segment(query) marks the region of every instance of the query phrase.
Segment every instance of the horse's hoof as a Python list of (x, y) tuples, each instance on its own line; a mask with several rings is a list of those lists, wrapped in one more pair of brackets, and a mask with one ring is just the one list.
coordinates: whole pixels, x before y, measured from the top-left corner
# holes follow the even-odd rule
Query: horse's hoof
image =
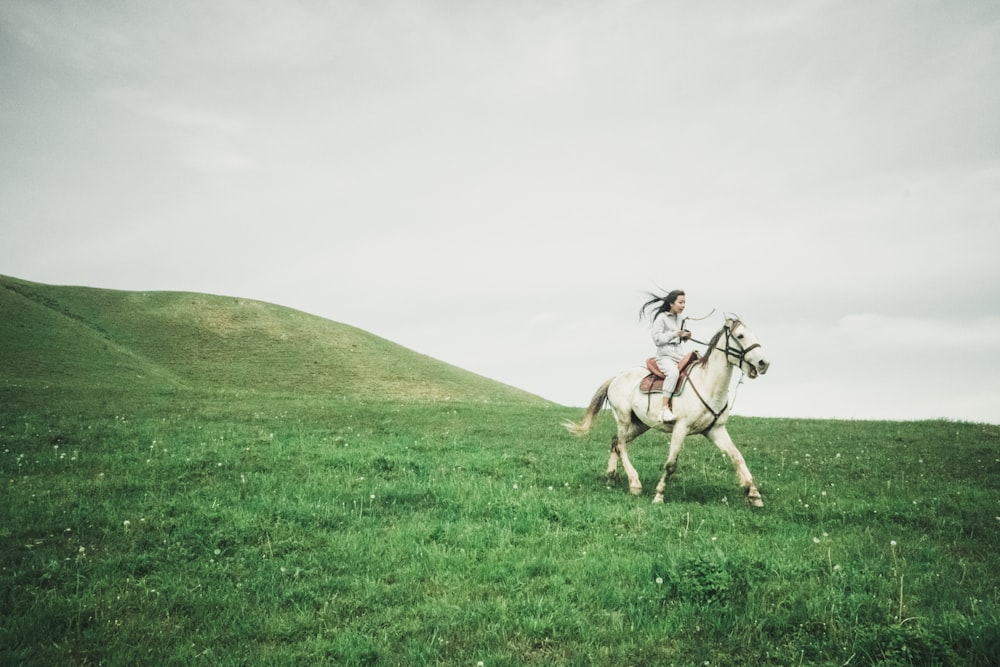
[(642, 494), (642, 488), (640, 487), (630, 487), (630, 491), (631, 495), (636, 496), (638, 496)]
[(664, 503), (664, 499), (662, 495), (663, 494), (657, 494), (654, 498), (652, 502), (654, 503), (652, 504), (662, 504)]
[(764, 506), (761, 495), (759, 491), (752, 483), (750, 486), (745, 488), (744, 491), (748, 504), (752, 507), (759, 508)]

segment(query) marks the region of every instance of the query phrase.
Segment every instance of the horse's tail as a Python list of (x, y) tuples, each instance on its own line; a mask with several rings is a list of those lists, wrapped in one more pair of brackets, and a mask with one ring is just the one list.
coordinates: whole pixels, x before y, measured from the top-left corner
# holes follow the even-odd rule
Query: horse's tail
[(608, 392), (610, 385), (614, 378), (611, 378), (601, 385), (595, 393), (583, 418), (579, 423), (567, 421), (562, 425), (571, 433), (577, 436), (581, 436), (585, 435), (590, 431), (595, 419), (599, 414), (605, 403), (608, 399)]

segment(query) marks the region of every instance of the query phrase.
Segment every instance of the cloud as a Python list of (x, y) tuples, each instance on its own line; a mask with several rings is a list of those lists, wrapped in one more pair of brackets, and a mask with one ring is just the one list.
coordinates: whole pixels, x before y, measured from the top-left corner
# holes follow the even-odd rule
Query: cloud
[(856, 344), (890, 346), (908, 350), (983, 350), (1000, 348), (1000, 317), (991, 315), (976, 318), (946, 319), (939, 317), (898, 317), (874, 314), (853, 314), (841, 318), (837, 324), (837, 334)]
[(104, 88), (94, 92), (97, 99), (118, 106), (140, 121), (153, 121), (161, 126), (160, 143), (146, 146), (147, 149), (171, 152), (180, 163), (205, 172), (239, 172), (253, 169), (258, 162), (240, 147), (250, 144), (251, 123), (243, 116), (188, 104), (157, 99), (156, 95), (144, 89), (128, 88)]
[[(284, 1), (82, 5), (58, 1), (0, 4), (5, 159), (0, 166), (0, 199), (6, 204), (0, 263), (12, 274), (45, 282), (145, 289), (187, 289), (267, 299), (359, 326), (436, 357), (568, 403), (588, 399), (597, 381), (649, 355), (648, 333), (635, 317), (645, 289), (687, 288), (692, 315), (733, 310), (747, 319), (774, 357), (772, 373), (740, 391), (742, 407), (793, 414), (889, 414), (931, 400), (917, 389), (932, 376), (982, 407), (1000, 369), (980, 351), (995, 346), (1000, 277), (994, 255), (1000, 236), (999, 116), (1000, 9), (989, 3), (934, 5), (831, 3), (566, 3), (340, 2), (323, 5)], [(859, 370), (879, 381), (851, 390)], [(934, 331), (925, 349), (914, 331)]]
[(240, 172), (250, 170), (256, 167), (256, 162), (252, 159), (238, 153), (221, 150), (215, 150), (200, 148), (196, 148), (179, 158), (183, 163), (201, 171), (210, 172)]
[(229, 135), (238, 135), (246, 132), (248, 124), (246, 120), (223, 115), (219, 113), (172, 103), (151, 104), (145, 111), (150, 116), (178, 128), (202, 131), (214, 134)]

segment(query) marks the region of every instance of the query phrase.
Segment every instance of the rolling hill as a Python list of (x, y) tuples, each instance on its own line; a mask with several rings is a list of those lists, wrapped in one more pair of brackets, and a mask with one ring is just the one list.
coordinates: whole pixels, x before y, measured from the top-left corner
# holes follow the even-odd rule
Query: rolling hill
[(281, 306), (247, 299), (182, 292), (133, 292), (82, 287), (51, 286), (0, 275), (0, 392), (45, 388), (122, 389), (157, 392), (238, 390), (356, 397), (375, 400), (435, 401), (444, 400), (508, 402), (547, 405), (544, 399), (434, 359), (354, 327)]
[[(991, 425), (735, 418), (729, 424), (767, 500), (764, 509), (744, 509), (730, 464), (709, 444), (690, 445), (661, 505), (629, 494), (627, 479), (609, 480), (603, 475), (615, 421), (605, 416), (585, 443), (559, 426), (580, 413), (413, 352), (352, 327), (263, 302), (191, 293), (148, 293), (48, 286), (0, 276), (0, 548), (0, 665), (78, 664), (599, 665), (611, 664), (840, 665), (995, 665), (1000, 651), (998, 431)], [(667, 438), (652, 436), (633, 451), (640, 473), (650, 484), (660, 477)], [(389, 383), (392, 368), (408, 371)]]

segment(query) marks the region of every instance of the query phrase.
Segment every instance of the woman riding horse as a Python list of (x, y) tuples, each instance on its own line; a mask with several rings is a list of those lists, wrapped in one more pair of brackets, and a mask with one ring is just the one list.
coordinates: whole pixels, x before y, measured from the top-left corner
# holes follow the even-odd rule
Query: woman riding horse
[(670, 433), (670, 447), (653, 502), (662, 503), (667, 482), (676, 471), (681, 448), (687, 434), (702, 434), (730, 458), (737, 472), (739, 483), (750, 505), (761, 508), (763, 502), (745, 461), (729, 435), (726, 426), (731, 407), (728, 395), (733, 371), (738, 369), (752, 380), (768, 372), (770, 362), (755, 335), (738, 317), (730, 316), (706, 345), (706, 351), (699, 361), (692, 365), (685, 388), (673, 400), (674, 421), (665, 423), (659, 419), (659, 409), (649, 404), (649, 398), (640, 385), (649, 370), (643, 366), (630, 367), (604, 382), (595, 393), (581, 421), (564, 423), (568, 430), (578, 436), (587, 434), (606, 403), (611, 407), (617, 426), (616, 434), (612, 439), (607, 471), (609, 477), (616, 475), (619, 462), (623, 464), (629, 479), (629, 488), (634, 495), (642, 492), (642, 484), (628, 454), (628, 445), (649, 429)]
[(683, 343), (691, 337), (691, 332), (682, 328), (683, 324), (680, 316), (686, 306), (686, 296), (684, 290), (674, 290), (663, 296), (649, 294), (652, 298), (640, 308), (640, 317), (647, 316), (652, 307), (656, 307), (651, 326), (651, 335), (656, 348), (655, 361), (664, 376), (662, 410), (660, 414), (660, 421), (668, 423), (676, 420), (670, 409), (670, 400), (677, 384), (679, 373), (678, 364), (683, 358), (685, 353)]

